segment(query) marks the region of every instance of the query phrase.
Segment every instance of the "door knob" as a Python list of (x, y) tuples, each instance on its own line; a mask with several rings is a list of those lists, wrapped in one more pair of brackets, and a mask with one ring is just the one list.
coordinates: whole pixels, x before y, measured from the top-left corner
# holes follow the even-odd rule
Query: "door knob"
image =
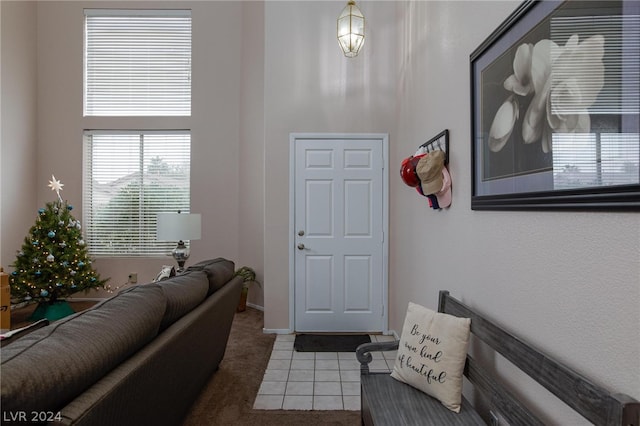
[(299, 230), (298, 232), (298, 236), (304, 236), (305, 234), (304, 230)]
[(297, 247), (299, 250), (303, 250), (305, 249), (305, 245), (301, 243), (297, 245)]

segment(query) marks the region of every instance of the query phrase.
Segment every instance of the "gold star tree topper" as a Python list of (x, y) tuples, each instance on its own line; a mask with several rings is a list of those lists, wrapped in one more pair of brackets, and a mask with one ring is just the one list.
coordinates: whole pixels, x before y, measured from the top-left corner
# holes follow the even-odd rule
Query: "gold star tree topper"
[(61, 203), (62, 202), (63, 202), (60, 192), (63, 188), (61, 188), (65, 185), (63, 184), (58, 180), (57, 181), (54, 175), (52, 175), (52, 180), (50, 181), (48, 186), (53, 190), (51, 191), (55, 191)]

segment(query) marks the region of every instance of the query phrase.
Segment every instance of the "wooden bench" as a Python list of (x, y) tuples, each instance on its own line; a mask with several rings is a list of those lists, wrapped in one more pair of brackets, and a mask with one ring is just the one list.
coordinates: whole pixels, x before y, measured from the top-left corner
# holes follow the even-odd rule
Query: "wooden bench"
[[(530, 345), (499, 327), (449, 295), (449, 291), (440, 291), (438, 311), (459, 317), (471, 318), (471, 333), (476, 339), (480, 339), (548, 390), (591, 423), (598, 425), (640, 425), (640, 402), (624, 394), (613, 394), (566, 366), (547, 356)], [(408, 385), (394, 379), (387, 373), (369, 373), (368, 363), (372, 360), (371, 352), (397, 349), (399, 342), (365, 343), (357, 348), (356, 355), (361, 365), (361, 392), (362, 424), (367, 425), (471, 425), (487, 423), (467, 400), (463, 398), (461, 413), (456, 414), (445, 407), (437, 400)], [(496, 413), (510, 425), (540, 425), (544, 424), (487, 370), (467, 354), (464, 374), (477, 392), (483, 395), (492, 413)]]

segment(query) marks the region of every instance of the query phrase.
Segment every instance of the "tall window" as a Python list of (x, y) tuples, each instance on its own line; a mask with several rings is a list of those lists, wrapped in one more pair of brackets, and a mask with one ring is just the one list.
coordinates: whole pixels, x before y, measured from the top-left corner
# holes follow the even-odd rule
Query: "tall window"
[(85, 47), (84, 116), (189, 116), (191, 112), (191, 12), (187, 10), (117, 10), (85, 9)]
[[(190, 212), (190, 131), (158, 129), (159, 117), (189, 117), (191, 113), (191, 12), (187, 10), (119, 10), (85, 9), (84, 78), (84, 116), (101, 117), (99, 122), (111, 130), (84, 130), (83, 200), (84, 232), (91, 256), (143, 256), (166, 255), (174, 246), (175, 242), (160, 242), (156, 240), (157, 214), (161, 212)], [(119, 117), (134, 117), (126, 123), (135, 128), (119, 128)]]
[(86, 131), (84, 155), (84, 231), (90, 253), (97, 256), (132, 256), (165, 255), (175, 246), (175, 242), (161, 242), (156, 240), (156, 215), (161, 212), (189, 212), (190, 200), (190, 135), (186, 132), (147, 131), (143, 132), (108, 132)]

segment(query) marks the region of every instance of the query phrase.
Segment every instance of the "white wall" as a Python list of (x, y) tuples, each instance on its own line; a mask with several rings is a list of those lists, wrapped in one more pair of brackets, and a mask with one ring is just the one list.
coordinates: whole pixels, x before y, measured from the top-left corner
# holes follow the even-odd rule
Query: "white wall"
[[(438, 290), (444, 289), (554, 357), (608, 388), (640, 398), (640, 218), (633, 213), (557, 212), (478, 212), (470, 210), (470, 99), (469, 55), (521, 2), (451, 1), (452, 2), (358, 2), (368, 21), (368, 38), (363, 52), (353, 61), (336, 54), (334, 20), (342, 4), (329, 2), (267, 3), (265, 7), (265, 276), (265, 329), (288, 329), (288, 133), (317, 131), (336, 132), (390, 132), (390, 329), (400, 330), (409, 300), (436, 309)], [(451, 171), (453, 182), (453, 205), (448, 210), (436, 212), (411, 189), (402, 184), (396, 168), (417, 146), (446, 128), (451, 131)], [(477, 352), (514, 386), (550, 424), (576, 424), (582, 421), (527, 379), (511, 369), (500, 357), (476, 347)]]
[[(39, 205), (51, 200), (52, 194), (45, 184), (52, 172), (65, 184), (63, 196), (73, 204), (76, 217), (80, 218), (82, 211), (82, 129), (105, 129), (120, 125), (130, 128), (149, 128), (152, 124), (167, 128), (192, 129), (191, 198), (193, 212), (202, 214), (202, 239), (193, 243), (188, 265), (203, 259), (222, 256), (239, 262), (239, 198), (240, 192), (238, 160), (240, 149), (240, 101), (242, 48), (243, 44), (242, 2), (126, 2), (127, 8), (191, 8), (193, 21), (192, 116), (164, 118), (160, 120), (137, 118), (117, 120), (82, 116), (83, 7), (123, 7), (121, 2), (46, 2), (38, 3), (38, 157), (42, 166), (36, 170)], [(152, 280), (163, 264), (175, 264), (171, 257), (161, 258), (99, 258), (93, 263), (103, 277), (111, 277), (110, 285), (117, 286), (126, 283), (129, 272), (137, 272), (140, 283)]]
[[(453, 200), (451, 208), (436, 213), (392, 172), (391, 183), (391, 327), (400, 331), (407, 302), (412, 301), (436, 309), (438, 290), (447, 289), (455, 296), (547, 353), (608, 388), (640, 398), (640, 217), (637, 213), (555, 212), (480, 212), (470, 210), (470, 96), (469, 55), (521, 2), (453, 1), (398, 3), (398, 26), (400, 43), (398, 109), (398, 132), (393, 144), (392, 164), (397, 164), (421, 143), (444, 129), (451, 131), (450, 169), (453, 183)], [(574, 418), (532, 385), (491, 354), (483, 354), (499, 373), (508, 376), (514, 387), (544, 414), (544, 420), (550, 424), (580, 424), (584, 421)]]
[[(367, 19), (367, 38), (359, 56), (352, 59), (344, 57), (338, 45), (336, 37), (336, 18), (347, 3), (328, 1), (298, 2), (265, 2), (265, 255), (265, 329), (284, 330), (289, 329), (289, 284), (288, 280), (289, 226), (289, 136), (290, 132), (381, 133), (393, 134), (395, 119), (396, 68), (394, 50), (396, 44), (394, 23), (395, 7), (393, 2), (357, 2)], [(394, 137), (390, 135), (390, 144), (394, 143)]]
[[(264, 258), (264, 180), (265, 166), (264, 161), (265, 145), (264, 132), (265, 128), (264, 99), (264, 2), (243, 2), (243, 10), (242, 81), (240, 92), (241, 114), (240, 137), (240, 156), (237, 171), (240, 186), (239, 203), (239, 222), (238, 226), (239, 250), (236, 266), (248, 265), (256, 269), (258, 282), (263, 282)], [(250, 289), (248, 302), (254, 306), (260, 307), (264, 306), (263, 289), (255, 286)]]
[(36, 90), (36, 6), (33, 2), (1, 1), (0, 6), (0, 50), (1, 54), (0, 87), (1, 92), (0, 113), (0, 254), (0, 264), (7, 272), (13, 269), (9, 267), (15, 260), (16, 251), (20, 249), (25, 236), (37, 217), (36, 188), (38, 163), (36, 153), (36, 107), (37, 103)]
[[(192, 117), (155, 120), (131, 119), (112, 120), (82, 117), (82, 61), (83, 7), (123, 7), (123, 2), (96, 2), (64, 1), (58, 2), (2, 1), (2, 13), (2, 190), (0, 216), (2, 223), (0, 251), (2, 266), (9, 267), (35, 219), (37, 208), (54, 197), (46, 185), (52, 173), (65, 184), (62, 196), (74, 205), (74, 216), (82, 218), (82, 129), (108, 129), (119, 125), (130, 128), (149, 128), (153, 126), (192, 129), (192, 211), (202, 213), (203, 239), (193, 242), (190, 264), (202, 259), (221, 256), (255, 267), (261, 279), (262, 274), (264, 169), (263, 58), (263, 2), (149, 2), (126, 2), (127, 8), (191, 8), (193, 12), (193, 82)], [(94, 264), (103, 277), (111, 277), (110, 285), (116, 287), (125, 284), (129, 272), (137, 272), (140, 283), (154, 278), (161, 265), (175, 263), (171, 257), (97, 259)], [(262, 305), (262, 290), (256, 287), (251, 293), (251, 302)], [(87, 297), (105, 297), (105, 292), (90, 292)]]

